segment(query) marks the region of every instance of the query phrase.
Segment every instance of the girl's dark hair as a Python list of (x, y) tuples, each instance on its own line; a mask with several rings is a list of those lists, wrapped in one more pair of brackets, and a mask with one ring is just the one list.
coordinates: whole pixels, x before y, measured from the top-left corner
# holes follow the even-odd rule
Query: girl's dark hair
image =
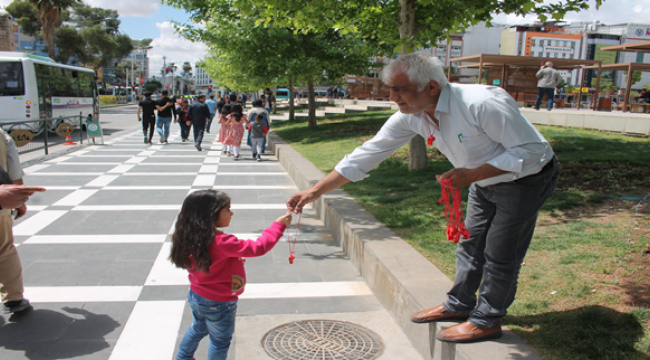
[(235, 119), (238, 123), (240, 121), (243, 115), (242, 116), (243, 109), (241, 105), (239, 104), (231, 104), (231, 113), (230, 113)]
[(218, 219), (221, 211), (229, 206), (231, 201), (227, 194), (214, 190), (200, 190), (192, 193), (185, 198), (180, 212), (178, 216), (173, 236), (171, 253), (169, 258), (177, 267), (194, 271), (202, 271), (208, 274), (212, 261), (210, 257), (209, 249), (215, 238), (216, 234), (215, 223)]
[(257, 99), (253, 101), (252, 104), (253, 107), (262, 107), (263, 105), (262, 101), (258, 99)]
[(221, 114), (225, 116), (225, 115), (229, 115), (231, 112), (231, 104), (224, 104), (221, 111)]

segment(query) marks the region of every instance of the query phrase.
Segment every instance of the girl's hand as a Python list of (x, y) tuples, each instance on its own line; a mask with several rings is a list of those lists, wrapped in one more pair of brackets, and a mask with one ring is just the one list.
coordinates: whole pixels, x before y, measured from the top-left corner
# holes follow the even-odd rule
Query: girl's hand
[(286, 214), (278, 218), (276, 221), (283, 224), (288, 227), (291, 224), (292, 218), (291, 212), (288, 211)]

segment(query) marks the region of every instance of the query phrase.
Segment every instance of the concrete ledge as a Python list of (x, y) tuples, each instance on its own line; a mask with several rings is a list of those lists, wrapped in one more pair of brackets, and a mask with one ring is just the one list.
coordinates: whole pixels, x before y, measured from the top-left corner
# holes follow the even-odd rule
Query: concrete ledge
[(528, 108), (520, 108), (521, 113), (533, 124), (562, 126), (624, 133), (629, 134), (650, 135), (650, 116), (647, 114), (639, 114), (603, 112), (595, 112), (591, 110), (566, 110), (560, 109), (549, 112), (544, 110), (538, 111)]
[[(425, 359), (448, 360), (491, 360), (518, 359), (541, 360), (543, 359), (519, 337), (507, 329), (502, 339), (477, 344), (459, 345), (441, 343), (435, 340), (435, 335), (439, 329), (447, 327), (450, 323), (415, 324), (409, 321), (413, 313), (439, 304), (446, 299), (446, 293), (453, 283), (424, 257), (364, 209), (350, 196), (342, 190), (335, 190), (322, 197), (313, 204), (318, 215), (387, 310), (400, 326), (416, 349)], [(268, 136), (269, 143), (280, 162), (301, 190), (307, 189), (323, 178), (324, 174), (271, 131)]]

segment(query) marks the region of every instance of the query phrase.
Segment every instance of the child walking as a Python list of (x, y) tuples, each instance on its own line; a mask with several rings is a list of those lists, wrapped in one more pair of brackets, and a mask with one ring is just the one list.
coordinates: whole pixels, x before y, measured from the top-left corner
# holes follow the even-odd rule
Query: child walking
[(176, 360), (191, 360), (202, 338), (209, 334), (210, 340), (208, 360), (226, 360), (234, 329), (238, 297), (244, 290), (246, 279), (243, 257), (261, 257), (273, 248), (291, 222), (291, 213), (289, 212), (279, 218), (255, 241), (241, 240), (232, 235), (228, 235), (217, 229), (227, 227), (230, 223), (233, 213), (230, 209), (230, 199), (225, 193), (213, 190), (202, 190), (191, 193), (185, 200), (178, 217), (174, 234), (170, 259), (178, 267), (189, 270), (190, 290), (187, 296), (192, 310), (193, 323), (186, 332), (180, 345)]
[(254, 114), (254, 122), (249, 124), (248, 128), (250, 136), (251, 143), (251, 147), (253, 154), (253, 159), (257, 159), (258, 162), (261, 161), (261, 153), (262, 153), (265, 136), (268, 132), (268, 128), (263, 122), (263, 114)]
[(219, 116), (219, 122), (220, 126), (219, 135), (219, 141), (223, 146), (223, 154), (228, 155), (230, 154), (230, 146), (225, 144), (226, 142), (230, 127), (227, 123), (227, 117), (230, 113), (231, 108), (230, 104), (224, 104), (221, 109)]
[(249, 124), (248, 120), (247, 115), (243, 114), (243, 107), (239, 104), (231, 104), (230, 113), (227, 117), (227, 123), (229, 126), (229, 132), (226, 139), (226, 144), (231, 146), (232, 154), (234, 159), (237, 160), (239, 159), (239, 153), (244, 132), (244, 126)]

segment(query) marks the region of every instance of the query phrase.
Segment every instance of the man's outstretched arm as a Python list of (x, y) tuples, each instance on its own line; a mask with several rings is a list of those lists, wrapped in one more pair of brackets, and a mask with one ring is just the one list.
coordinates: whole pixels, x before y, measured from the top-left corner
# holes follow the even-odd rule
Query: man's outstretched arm
[(341, 186), (351, 181), (347, 179), (335, 170), (334, 170), (311, 188), (294, 194), (290, 197), (286, 204), (289, 211), (296, 213), (300, 213), (306, 204), (316, 201), (320, 196)]

